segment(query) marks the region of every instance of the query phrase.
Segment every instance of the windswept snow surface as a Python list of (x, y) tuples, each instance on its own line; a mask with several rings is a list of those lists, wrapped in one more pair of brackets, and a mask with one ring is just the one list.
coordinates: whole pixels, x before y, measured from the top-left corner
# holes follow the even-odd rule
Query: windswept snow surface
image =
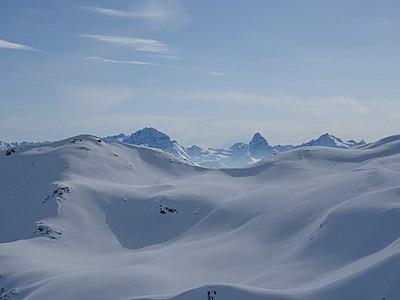
[(321, 147), (302, 148), (274, 155), (248, 168), (212, 170), (194, 166), (170, 154), (147, 148), (106, 141), (93, 136), (84, 135), (41, 146), (27, 146), (8, 155), (0, 151), (0, 300), (87, 299), (261, 300), (332, 300), (361, 299), (365, 300), (400, 299), (400, 136), (395, 136), (355, 149), (340, 149)]

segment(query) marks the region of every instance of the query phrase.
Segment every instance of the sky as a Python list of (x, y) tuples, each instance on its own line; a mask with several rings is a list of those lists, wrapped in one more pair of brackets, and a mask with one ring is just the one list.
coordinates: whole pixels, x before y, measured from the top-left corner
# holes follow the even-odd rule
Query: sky
[(400, 1), (396, 0), (217, 0), (121, 0), (117, 1), (93, 0), (34, 0), (26, 1), (2, 0), (0, 4), (0, 141), (32, 141), (55, 140), (86, 133), (102, 136), (121, 133), (130, 134), (144, 127), (155, 127), (187, 147), (193, 144), (204, 146), (228, 146), (237, 141), (247, 142), (258, 131), (272, 144), (299, 144), (327, 132), (346, 139), (374, 141), (389, 135), (400, 133)]

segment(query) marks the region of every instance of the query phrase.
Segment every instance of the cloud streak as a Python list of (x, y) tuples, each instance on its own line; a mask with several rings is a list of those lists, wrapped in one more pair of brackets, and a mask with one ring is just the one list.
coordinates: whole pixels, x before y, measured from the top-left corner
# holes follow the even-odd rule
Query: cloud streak
[(154, 63), (140, 61), (130, 60), (118, 60), (110, 59), (102, 57), (92, 56), (94, 57), (84, 57), (84, 59), (92, 61), (96, 61), (100, 62), (118, 64), (139, 65), (144, 65), (154, 66), (158, 65)]
[(173, 52), (171, 48), (167, 45), (159, 41), (151, 39), (147, 39), (126, 37), (105, 35), (83, 34), (78, 36), (85, 38), (90, 39), (122, 46), (127, 46), (132, 48), (137, 51), (144, 52), (163, 54), (169, 54)]
[(148, 19), (153, 21), (157, 21), (161, 22), (169, 18), (170, 14), (165, 11), (160, 9), (144, 10), (137, 11), (135, 12), (108, 8), (96, 7), (82, 7), (82, 8), (91, 12), (107, 16), (116, 17), (131, 18)]
[(175, 60), (179, 60), (182, 58), (177, 56), (171, 55), (165, 55), (159, 54), (161, 55), (157, 55), (158, 57), (163, 58)]
[(209, 74), (207, 75), (218, 76), (225, 76), (229, 75), (227, 73), (219, 72), (212, 71), (207, 73)]
[(16, 50), (21, 50), (30, 51), (39, 52), (41, 51), (33, 47), (21, 44), (11, 42), (1, 39), (0, 40), (0, 48)]

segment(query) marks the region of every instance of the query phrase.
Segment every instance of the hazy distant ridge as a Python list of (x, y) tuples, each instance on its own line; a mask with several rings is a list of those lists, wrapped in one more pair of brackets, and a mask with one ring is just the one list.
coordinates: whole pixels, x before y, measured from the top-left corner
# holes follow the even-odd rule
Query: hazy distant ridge
[(106, 140), (123, 142), (129, 144), (146, 146), (159, 149), (181, 157), (201, 166), (215, 168), (225, 168), (244, 167), (277, 153), (299, 148), (313, 146), (320, 146), (346, 149), (365, 144), (364, 140), (357, 142), (353, 140), (346, 141), (327, 133), (314, 140), (298, 145), (279, 145), (271, 146), (265, 138), (259, 133), (255, 133), (253, 137), (249, 143), (240, 142), (233, 145), (229, 149), (219, 148), (205, 148), (200, 146), (194, 145), (190, 147), (185, 147), (181, 145), (176, 141), (172, 141), (167, 134), (161, 132), (154, 128), (146, 127), (128, 136), (124, 134), (120, 134), (106, 137)]

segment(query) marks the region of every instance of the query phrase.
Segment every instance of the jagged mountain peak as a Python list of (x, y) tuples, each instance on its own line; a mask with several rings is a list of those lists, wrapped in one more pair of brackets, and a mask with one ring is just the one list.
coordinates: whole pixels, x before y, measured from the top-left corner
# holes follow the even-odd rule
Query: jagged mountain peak
[(128, 137), (125, 134), (121, 133), (119, 134), (105, 137), (104, 139), (110, 141), (116, 141), (121, 142)]
[(329, 133), (325, 133), (315, 140), (311, 140), (310, 142), (300, 145), (301, 147), (304, 146), (321, 146), (339, 148), (344, 148), (342, 149), (350, 148), (356, 146), (365, 144), (365, 143), (364, 139), (359, 142), (355, 142), (354, 140), (344, 141), (342, 139), (335, 136)]
[(174, 141), (171, 141), (170, 137), (166, 134), (152, 127), (146, 127), (142, 129), (135, 132), (123, 140), (124, 144), (125, 143), (148, 146), (148, 147), (157, 148), (168, 151), (170, 149), (174, 147)]
[(352, 139), (351, 140), (347, 140), (346, 143), (347, 144), (351, 147), (364, 145), (367, 143), (362, 139), (358, 142)]
[(328, 133), (326, 133), (322, 134), (319, 138), (323, 138), (336, 139), (341, 140), (341, 139), (337, 137), (332, 134)]
[(261, 159), (267, 156), (273, 152), (273, 147), (270, 146), (265, 138), (258, 132), (256, 133), (255, 133), (252, 139), (249, 144), (249, 153), (256, 159)]
[(239, 149), (247, 148), (248, 146), (248, 145), (242, 142), (237, 142), (239, 143), (236, 143), (229, 148), (230, 149), (232, 150)]
[(266, 139), (258, 132), (256, 133), (255, 133), (252, 139), (249, 144), (249, 146), (250, 148), (264, 146), (269, 146), (269, 145)]
[(139, 130), (130, 135), (132, 136), (139, 137), (153, 137), (170, 139), (168, 135), (152, 127), (146, 127), (144, 128)]
[(344, 143), (342, 139), (335, 136), (329, 133), (326, 133), (322, 135), (316, 140), (325, 141), (332, 141), (342, 143)]

